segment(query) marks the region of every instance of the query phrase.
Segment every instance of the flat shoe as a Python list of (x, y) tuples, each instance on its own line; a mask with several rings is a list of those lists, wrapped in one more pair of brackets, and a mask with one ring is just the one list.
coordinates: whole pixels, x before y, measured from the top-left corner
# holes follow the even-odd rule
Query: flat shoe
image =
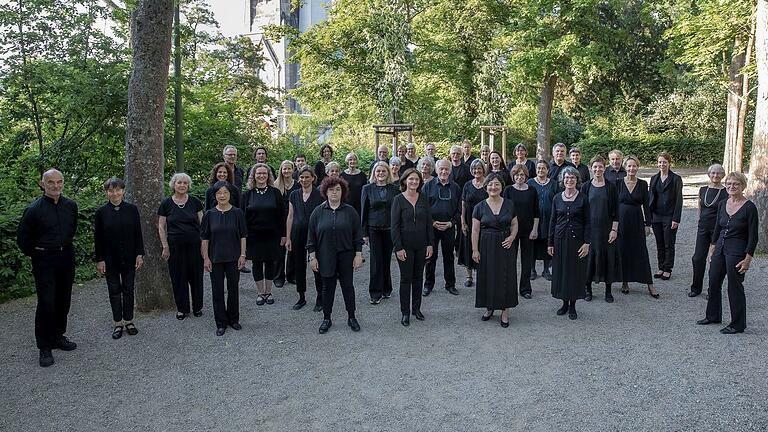
[(316, 304), (313, 309), (314, 312), (319, 312), (323, 310), (323, 306), (318, 304)]
[(657, 279), (662, 277), (663, 272), (658, 272), (653, 275), (653, 278), (657, 278)]
[(458, 296), (459, 294), (458, 290), (454, 287), (447, 287), (446, 290), (449, 293), (453, 295)]
[(719, 324), (723, 321), (719, 320), (711, 320), (707, 318), (702, 319), (695, 322), (697, 323), (695, 324), (700, 325)]
[(266, 304), (271, 305), (275, 303), (275, 301), (271, 293), (268, 293), (264, 296)]
[(121, 325), (119, 326), (115, 326), (115, 327), (111, 335), (112, 338), (116, 340), (121, 338), (123, 333), (123, 326)]
[(609, 303), (613, 303), (614, 302), (614, 298), (611, 293), (606, 293), (605, 296), (605, 302)]
[(411, 324), (410, 323), (409, 315), (403, 315), (401, 319), (401, 324), (406, 327), (407, 327)]
[(51, 350), (40, 350), (39, 363), (40, 367), (47, 367), (52, 366), (55, 362)]
[(276, 280), (274, 281), (273, 282), (274, 286), (278, 288), (282, 288), (284, 286), (285, 282), (285, 281), (280, 280)]
[(414, 311), (413, 314), (416, 319), (420, 321), (424, 321), (425, 320), (425, 316), (419, 311)]
[(226, 330), (226, 328), (217, 328), (216, 333), (217, 336), (223, 336), (225, 334)]
[(568, 305), (563, 305), (562, 307), (557, 310), (556, 314), (559, 316), (565, 315), (568, 311)]
[(702, 293), (691, 291), (688, 293), (688, 297), (692, 297), (690, 298), (696, 297)]
[(203, 314), (202, 310), (197, 311), (193, 312), (193, 316), (195, 317), (199, 317), (203, 316)]
[(353, 330), (351, 331), (357, 332), (361, 330), (359, 323), (356, 319), (357, 318), (349, 318), (348, 321), (348, 326)]
[(660, 277), (661, 280), (669, 280), (671, 277), (671, 272), (670, 274), (666, 276), (662, 274)]
[(183, 320), (185, 319), (187, 315), (186, 313), (178, 312), (176, 314), (176, 319), (179, 320)]
[(481, 321), (486, 321), (490, 320), (493, 316), (494, 311), (489, 311), (490, 313), (489, 315), (487, 312), (481, 316)]
[(304, 300), (300, 300), (295, 304), (293, 305), (292, 309), (295, 310), (299, 310), (303, 308), (306, 304), (306, 301)]
[(621, 288), (621, 292), (626, 295), (630, 293), (629, 287), (628, 286), (624, 286)]
[(133, 323), (130, 323), (125, 325), (126, 329), (128, 335), (134, 336), (138, 334), (138, 330), (137, 329)]
[(260, 306), (265, 304), (266, 301), (264, 296), (260, 294), (260, 295), (257, 296), (256, 300), (256, 304)]
[(471, 279), (467, 279), (464, 284), (465, 287), (472, 287), (473, 285), (473, 280)]
[(523, 296), (522, 297), (526, 299), (531, 299), (532, 297), (533, 296), (529, 293), (525, 293), (521, 295)]
[(232, 329), (238, 331), (242, 329), (242, 326), (237, 322), (233, 323), (231, 323), (230, 326)]
[(730, 326), (727, 326), (720, 330), (720, 333), (725, 334), (732, 334), (743, 333), (744, 331), (743, 329), (739, 330), (734, 328)]
[(320, 327), (319, 328), (319, 334), (323, 334), (327, 333), (329, 329), (332, 325), (332, 323), (330, 319), (324, 319), (321, 323)]

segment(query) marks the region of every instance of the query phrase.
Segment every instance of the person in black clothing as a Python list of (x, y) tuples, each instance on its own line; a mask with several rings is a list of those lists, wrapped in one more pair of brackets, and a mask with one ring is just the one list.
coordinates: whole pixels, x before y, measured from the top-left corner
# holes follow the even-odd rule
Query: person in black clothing
[[(515, 164), (524, 165), (529, 176), (530, 179), (535, 176), (536, 164), (532, 161), (527, 158), (527, 149), (524, 144), (520, 143), (515, 146), (514, 151), (515, 157), (516, 155)], [(512, 178), (513, 182), (517, 182)], [(510, 172), (512, 169), (510, 167)]]
[(203, 300), (203, 264), (200, 252), (200, 242), (199, 227), (203, 214), (203, 204), (196, 198), (188, 194), (191, 184), (191, 178), (186, 173), (175, 173), (169, 183), (173, 194), (162, 202), (158, 210), (159, 219), (158, 224), (159, 236), (163, 247), (162, 258), (168, 261), (169, 269), (177, 310), (176, 318), (183, 321), (190, 312), (189, 295), (191, 291), (193, 315), (197, 317), (202, 316)]
[(729, 196), (728, 200), (721, 203), (718, 210), (716, 223), (708, 258), (710, 262), (709, 279), (709, 294), (705, 318), (696, 323), (700, 325), (718, 323), (722, 322), (722, 283), (727, 275), (728, 281), (727, 288), (732, 322), (719, 331), (724, 334), (742, 333), (746, 327), (746, 302), (743, 283), (745, 274), (749, 270), (758, 241), (759, 222), (757, 209), (754, 203), (744, 197), (743, 192), (747, 184), (746, 176), (738, 172), (733, 172), (725, 178), (725, 186)]
[(434, 237), (429, 200), (421, 193), (422, 181), (421, 175), (416, 169), (409, 169), (404, 172), (400, 182), (401, 194), (395, 196), (392, 201), (391, 212), (391, 235), (400, 271), (400, 283), (399, 287), (400, 305), (402, 315), (401, 322), (402, 326), (409, 326), (411, 313), (419, 320), (425, 319), (421, 309), (422, 287), (425, 262), (432, 257)]
[(695, 250), (692, 258), (693, 278), (688, 297), (695, 297), (702, 293), (703, 280), (706, 268), (706, 261), (714, 231), (719, 203), (728, 199), (728, 194), (724, 189), (722, 182), (725, 172), (721, 164), (713, 164), (708, 169), (709, 184), (700, 188), (698, 208), (699, 212)]
[(390, 158), (389, 165), (391, 173), (391, 183), (395, 184), (395, 185), (399, 184), (400, 174), (401, 172), (402, 162), (400, 158), (395, 156)]
[[(280, 176), (275, 180), (274, 185), (280, 192), (284, 208), (283, 216), (287, 221), (289, 202), (289, 196), (293, 191), (301, 188), (299, 182), (294, 179), (294, 164), (289, 160), (284, 160), (280, 166)], [(276, 262), (274, 286), (280, 288), (284, 286), (286, 280), (290, 283), (295, 283), (295, 277), (293, 267), (293, 262), (290, 256), (290, 252), (283, 246), (280, 247), (280, 255)], [(283, 224), (286, 224), (284, 219)]]
[[(241, 329), (239, 322), (239, 273), (238, 269), (244, 267), (246, 256), (246, 221), (242, 210), (233, 206), (230, 202), (230, 192), (229, 183), (225, 181), (218, 181), (214, 186), (217, 205), (204, 214), (201, 225), (201, 251), (205, 270), (210, 273), (212, 293), (212, 300), (217, 337), (224, 335), (228, 325), (236, 331)], [(227, 298), (225, 303), (224, 290), (224, 283), (225, 277), (227, 282)]]
[(134, 205), (123, 201), (125, 183), (122, 179), (111, 178), (105, 182), (104, 187), (109, 201), (95, 212), (94, 223), (95, 259), (98, 273), (105, 274), (114, 323), (112, 335), (113, 339), (119, 339), (125, 329), (129, 335), (135, 335), (139, 332), (133, 322), (134, 314), (134, 285), (135, 273), (143, 266), (144, 245), (138, 208)]
[[(292, 191), (289, 197), (289, 205), (286, 226), (286, 249), (290, 252), (289, 256), (293, 258), (293, 265), (299, 299), (292, 310), (299, 310), (306, 305), (305, 295), (307, 284), (306, 278), (307, 262), (307, 254), (306, 247), (309, 219), (314, 209), (324, 201), (319, 191), (313, 187), (315, 180), (315, 173), (310, 167), (306, 166), (299, 171), (298, 181), (302, 188)], [(322, 280), (318, 272), (313, 272), (316, 291), (317, 292), (314, 310), (316, 312), (322, 310)]]
[(384, 145), (380, 145), (376, 150), (376, 158), (372, 162), (369, 168), (369, 172), (373, 171), (374, 165), (378, 162), (383, 162), (390, 163), (389, 151), (388, 147)]
[(353, 207), (360, 215), (361, 211), (361, 197), (363, 186), (368, 183), (368, 178), (358, 167), (358, 156), (353, 152), (351, 152), (346, 155), (345, 160), (347, 167), (340, 175), (347, 183), (349, 188), (349, 192), (345, 202)]
[(671, 157), (668, 153), (660, 153), (657, 159), (659, 172), (651, 177), (649, 192), (650, 198), (649, 206), (652, 216), (652, 228), (656, 241), (659, 271), (653, 276), (664, 280), (670, 279), (674, 263), (676, 237), (682, 214), (683, 198), (683, 185), (682, 178), (669, 169), (672, 162)]
[(573, 167), (572, 163), (566, 160), (566, 148), (565, 144), (561, 143), (556, 143), (552, 149), (552, 154), (553, 158), (550, 163), (549, 170), (549, 178), (554, 180), (557, 182), (559, 179), (561, 170), (569, 166)]
[(587, 277), (587, 256), (589, 255), (591, 234), (590, 221), (589, 198), (579, 191), (580, 186), (580, 175), (574, 167), (566, 167), (561, 171), (560, 182), (564, 191), (555, 195), (549, 227), (548, 244), (548, 254), (553, 257), (553, 278), (551, 284), (552, 296), (563, 301), (562, 307), (557, 311), (557, 315), (563, 315), (568, 313), (569, 318), (573, 320), (578, 319), (575, 307), (576, 300), (585, 298), (585, 288)]
[[(435, 250), (439, 242), (442, 250), (445, 285), (445, 290), (454, 295), (458, 295), (455, 285), (454, 246), (456, 234), (456, 226), (460, 223), (461, 207), (461, 190), (459, 186), (449, 179), (451, 168), (451, 163), (445, 160), (438, 160), (436, 164), (438, 178), (425, 185), (423, 191), (429, 202), (433, 221), (434, 237), (434, 245)], [(427, 297), (435, 286), (435, 274), (437, 258), (437, 249), (426, 264), (426, 272), (424, 286), (422, 294)]]
[(516, 262), (518, 250), (520, 254), (521, 269), (519, 283), (519, 294), (526, 299), (531, 299), (532, 291), (530, 274), (534, 261), (534, 240), (538, 239), (539, 225), (539, 217), (538, 195), (535, 189), (527, 183), (529, 176), (526, 165), (522, 164), (517, 164), (509, 171), (515, 183), (506, 187), (503, 196), (514, 203), (516, 216), (518, 221), (518, 230), (516, 238), (512, 245), (513, 261)]
[(332, 325), (331, 317), (335, 294), (337, 279), (340, 284), (348, 316), (348, 324), (353, 331), (360, 331), (360, 326), (355, 316), (355, 294), (353, 282), (353, 271), (362, 266), (362, 231), (359, 216), (352, 206), (342, 203), (348, 190), (346, 183), (342, 178), (327, 177), (320, 186), (320, 192), (327, 200), (316, 208), (310, 217), (307, 245), (312, 270), (320, 273), (323, 279), (323, 310), (324, 318), (319, 328), (319, 333), (326, 333)]
[(283, 201), (280, 191), (273, 186), (274, 181), (266, 164), (255, 164), (250, 171), (250, 176), (247, 183), (248, 190), (243, 196), (242, 203), (247, 224), (247, 233), (246, 250), (247, 258), (253, 262), (253, 277), (256, 284), (258, 295), (256, 301), (256, 305), (275, 304), (272, 295), (272, 281), (275, 276), (276, 261), (281, 257), (280, 249), (285, 243), (286, 219), (283, 215), (284, 211)]
[(333, 155), (333, 150), (331, 146), (327, 144), (321, 146), (320, 151), (321, 160), (317, 161), (314, 166), (314, 171), (316, 179), (315, 185), (319, 186), (323, 179), (327, 176), (326, 169), (326, 164), (330, 163), (332, 159)]
[(408, 169), (413, 168), (417, 168), (420, 159), (416, 153), (416, 146), (412, 143), (408, 143), (406, 146), (406, 154), (402, 161), (403, 165), (401, 169), (404, 173)]
[(78, 222), (78, 207), (76, 203), (62, 195), (64, 182), (62, 173), (54, 168), (44, 173), (39, 184), (45, 194), (33, 202), (24, 210), (17, 232), (17, 244), (21, 251), (32, 259), (32, 268), (37, 295), (37, 307), (35, 315), (35, 339), (40, 352), (39, 363), (41, 367), (51, 366), (54, 362), (51, 350), (56, 348), (66, 351), (74, 350), (77, 346), (65, 336), (75, 272), (75, 257), (72, 245)]
[(297, 153), (294, 157), (294, 163), (295, 169), (293, 173), (293, 178), (294, 180), (298, 180), (299, 171), (303, 169), (307, 164), (306, 163), (306, 156), (302, 153)]
[(489, 145), (487, 144), (482, 144), (480, 148), (480, 159), (488, 165), (490, 163), (489, 158), (491, 150)]
[[(224, 161), (233, 173), (233, 179), (231, 182), (237, 192), (236, 197), (239, 206), (239, 202), (242, 196), (243, 186), (245, 182), (245, 173), (243, 169), (236, 164), (238, 153), (237, 148), (231, 145), (225, 146), (223, 151)], [(250, 273), (250, 269), (244, 266), (239, 271), (243, 273)]]
[(393, 199), (399, 192), (398, 187), (390, 182), (391, 173), (387, 164), (383, 162), (377, 162), (374, 167), (369, 183), (363, 186), (361, 196), (361, 221), (364, 243), (368, 243), (370, 250), (370, 275), (369, 284), (370, 304), (380, 304), (382, 298), (390, 298), (392, 291), (390, 264), (392, 253), (392, 238), (390, 230), (390, 211)]
[(501, 176), (502, 180), (506, 186), (512, 184), (512, 180), (509, 172), (501, 155), (498, 151), (492, 151), (489, 156), (490, 162), (488, 168), (488, 173), (495, 173)]
[(623, 166), (624, 156), (620, 150), (614, 149), (608, 153), (610, 164), (607, 168), (604, 175), (606, 182), (615, 184), (618, 180), (622, 180), (627, 174)]
[(460, 266), (466, 266), (467, 276), (464, 286), (470, 288), (473, 284), (473, 270), (477, 271), (478, 265), (472, 258), (471, 229), (472, 231), (472, 213), (476, 205), (488, 197), (485, 187), (486, 169), (485, 163), (481, 160), (475, 159), (469, 167), (474, 179), (466, 183), (462, 191), (461, 228), (459, 239), (458, 257), (457, 261)]
[(572, 164), (578, 171), (581, 177), (582, 184), (587, 184), (591, 179), (590, 171), (589, 167), (581, 163), (582, 155), (580, 149), (576, 147), (572, 147), (569, 152), (570, 160)]
[[(450, 174), (449, 179), (459, 187), (459, 190), (462, 190), (465, 184), (473, 178), (469, 170), (469, 167), (462, 162), (462, 151), (461, 146), (455, 145), (450, 148)], [(435, 170), (437, 171), (437, 162), (436, 162)]]
[(267, 151), (265, 147), (257, 147), (254, 151), (254, 164), (263, 164), (267, 166), (270, 171), (272, 175), (272, 179), (277, 179), (277, 174), (273, 167), (268, 164), (268, 160)]
[(215, 194), (214, 184), (220, 181), (224, 181), (230, 184), (230, 202), (233, 206), (238, 207), (241, 193), (233, 184), (234, 178), (234, 174), (230, 167), (225, 162), (215, 164), (209, 175), (209, 187), (206, 191), (205, 196), (205, 210), (209, 210), (217, 205)]
[(471, 173), (471, 164), (476, 158), (472, 153), (472, 144), (470, 140), (464, 139), (462, 143), (462, 162), (469, 168)]

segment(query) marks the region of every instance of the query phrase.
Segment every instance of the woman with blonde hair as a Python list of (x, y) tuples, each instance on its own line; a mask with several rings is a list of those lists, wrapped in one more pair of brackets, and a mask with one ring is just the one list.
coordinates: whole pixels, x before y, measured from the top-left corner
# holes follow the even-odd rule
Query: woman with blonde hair
[(358, 156), (353, 152), (351, 152), (346, 155), (345, 160), (347, 167), (340, 175), (348, 184), (349, 190), (345, 203), (351, 205), (360, 215), (361, 211), (361, 195), (363, 186), (367, 183), (367, 176), (358, 167)]
[[(274, 186), (280, 192), (284, 209), (283, 215), (287, 220), (289, 200), (289, 196), (293, 191), (301, 188), (300, 184), (294, 177), (295, 166), (293, 162), (289, 160), (283, 160), (280, 165), (278, 178), (274, 181)], [(291, 283), (295, 283), (292, 261), (289, 256), (286, 265), (286, 257), (288, 253), (285, 247), (281, 246), (280, 251), (280, 255), (277, 260), (275, 272), (276, 276), (273, 282), (275, 287), (279, 288), (284, 286), (286, 279)]]

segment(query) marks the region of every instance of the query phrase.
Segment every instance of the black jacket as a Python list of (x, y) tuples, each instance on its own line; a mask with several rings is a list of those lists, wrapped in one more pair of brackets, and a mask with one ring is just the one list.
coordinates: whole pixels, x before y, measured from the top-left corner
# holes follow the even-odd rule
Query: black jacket
[(363, 186), (361, 196), (361, 219), (363, 234), (364, 237), (369, 237), (369, 228), (390, 229), (390, 211), (394, 197), (400, 193), (398, 187), (393, 184), (388, 184), (380, 187), (373, 183), (370, 183)]
[(663, 191), (660, 195), (657, 190), (657, 185), (660, 181), (660, 172), (651, 177), (649, 191), (649, 207), (652, 213), (658, 215), (672, 215), (672, 221), (679, 223), (681, 220), (681, 216), (683, 204), (683, 182), (681, 177), (673, 172), (669, 171), (667, 182), (663, 185)]

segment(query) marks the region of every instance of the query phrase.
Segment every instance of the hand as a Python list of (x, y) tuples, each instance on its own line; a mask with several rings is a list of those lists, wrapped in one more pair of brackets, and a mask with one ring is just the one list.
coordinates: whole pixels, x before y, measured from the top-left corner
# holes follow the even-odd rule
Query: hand
[(205, 271), (210, 273), (212, 270), (212, 263), (209, 258), (205, 258), (204, 261), (204, 267)]
[(357, 254), (353, 260), (353, 269), (356, 270), (360, 268), (361, 268), (363, 261), (362, 255), (361, 254)]
[(615, 230), (611, 230), (609, 234), (608, 241), (609, 244), (614, 242), (617, 238), (617, 233)]
[(467, 232), (468, 228), (467, 224), (463, 223), (462, 222), (462, 227), (461, 227), (463, 235), (467, 235)]
[(508, 249), (510, 249), (514, 240), (512, 236), (509, 236), (503, 240), (501, 244), (503, 248)]
[(238, 260), (238, 270), (239, 270), (245, 267), (246, 261), (246, 257), (244, 256), (240, 256)]
[(711, 263), (712, 259), (712, 253), (709, 253), (707, 257), (707, 263)]
[(362, 239), (364, 244), (367, 245), (369, 244), (369, 237), (363, 237)]
[(399, 261), (403, 262), (407, 259), (407, 255), (405, 250), (404, 249), (396, 252), (396, 256)]
[(105, 263), (104, 261), (100, 261), (96, 263), (97, 270), (100, 274), (104, 274), (105, 272)]
[(676, 229), (678, 228), (679, 224), (678, 222), (672, 221), (671, 224), (671, 229), (675, 230)]
[(433, 246), (429, 245), (431, 246), (427, 246), (426, 251), (425, 259), (429, 259), (432, 257), (433, 253)]
[(285, 246), (286, 250), (290, 252), (291, 250), (292, 252), (292, 243), (290, 239), (286, 239)]
[(578, 252), (578, 256), (579, 258), (583, 258), (587, 256), (589, 253), (590, 244), (584, 244), (579, 248)]
[(555, 252), (554, 247), (549, 247), (547, 248), (547, 252), (550, 256), (554, 256)]
[(480, 252), (478, 251), (473, 251), (472, 254), (472, 260), (479, 264), (480, 262)]
[(651, 234), (651, 228), (648, 226), (646, 226), (645, 229), (645, 235), (648, 236)]
[(316, 258), (314, 256), (310, 261), (310, 266), (313, 272), (317, 272), (319, 271), (318, 262)]
[(164, 246), (161, 254), (162, 259), (167, 260), (169, 259), (170, 255), (169, 247), (168, 246)]
[(748, 255), (743, 260), (736, 264), (736, 268), (740, 274), (745, 274), (749, 268), (751, 264), (752, 257)]
[(280, 242), (280, 246), (285, 246), (287, 239), (286, 237), (281, 237)]
[(142, 268), (144, 262), (143, 260), (143, 256), (139, 255), (137, 255), (135, 261), (135, 270), (138, 270)]
[(532, 240), (536, 240), (538, 237), (538, 230), (532, 230), (530, 234), (529, 235), (529, 239)]

